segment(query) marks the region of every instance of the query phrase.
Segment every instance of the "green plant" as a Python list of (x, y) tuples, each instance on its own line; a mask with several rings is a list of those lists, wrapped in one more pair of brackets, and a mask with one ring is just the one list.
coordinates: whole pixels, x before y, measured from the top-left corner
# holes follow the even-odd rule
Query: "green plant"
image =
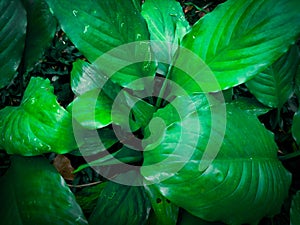
[[(74, 0), (72, 4), (56, 0), (47, 0), (50, 9), (66, 34), (87, 60), (79, 60), (74, 63), (71, 75), (71, 87), (76, 97), (66, 110), (58, 104), (49, 81), (32, 77), (26, 89), (20, 106), (3, 108), (0, 112), (0, 147), (10, 154), (23, 155), (11, 157), (11, 167), (1, 179), (3, 183), (0, 190), (5, 206), (13, 200), (12, 207), (7, 210), (1, 209), (0, 214), (6, 223), (41, 223), (41, 214), (49, 214), (42, 224), (52, 224), (54, 219), (57, 224), (88, 224), (74, 197), (60, 176), (48, 165), (46, 160), (35, 155), (54, 152), (60, 154), (68, 153), (85, 157), (89, 163), (76, 168), (76, 173), (92, 166), (102, 175), (103, 185), (98, 189), (99, 197), (93, 211), (80, 200), (83, 209), (89, 209), (89, 224), (205, 224), (216, 221), (232, 224), (258, 224), (263, 217), (271, 217), (280, 212), (281, 206), (288, 194), (292, 176), (282, 165), (277, 156), (278, 149), (273, 134), (256, 118), (276, 107), (279, 114), (284, 104), (295, 91), (299, 101), (299, 75), (297, 71), (300, 59), (298, 47), (294, 45), (300, 34), (300, 16), (297, 9), (300, 5), (297, 0), (261, 1), (228, 0), (206, 15), (191, 27), (186, 20), (179, 3), (172, 0), (147, 0), (142, 4), (139, 0), (87, 1)], [(22, 36), (18, 45), (19, 55), (11, 59), (23, 69), (23, 61), (30, 56), (21, 57), (24, 50), (24, 25), (15, 32)], [(233, 88), (244, 83), (258, 100), (246, 98), (234, 98)], [(292, 130), (295, 140), (299, 145), (299, 113), (295, 113)], [(2, 83), (2, 87), (8, 84), (17, 68), (13, 67)], [(293, 220), (297, 220), (298, 204), (295, 196), (292, 210)], [(20, 1), (15, 1), (15, 11), (24, 11)], [(3, 3), (0, 7), (8, 14), (14, 11)], [(18, 216), (11, 218), (17, 208), (22, 209)], [(49, 193), (55, 192), (57, 199), (51, 199)], [(31, 69), (26, 67), (21, 74)], [(5, 51), (0, 56), (7, 57)], [(283, 10), (281, 17), (276, 15)]]

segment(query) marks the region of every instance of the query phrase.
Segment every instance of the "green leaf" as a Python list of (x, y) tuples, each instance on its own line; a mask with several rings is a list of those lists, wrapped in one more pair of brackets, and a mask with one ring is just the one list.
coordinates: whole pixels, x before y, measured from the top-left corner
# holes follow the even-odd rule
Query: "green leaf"
[(237, 99), (229, 103), (251, 114), (258, 116), (265, 114), (271, 110), (272, 109), (265, 106), (259, 102), (254, 98), (251, 98), (241, 97)]
[(201, 219), (192, 215), (189, 213), (185, 211), (184, 210), (181, 214), (181, 219), (178, 225), (224, 225), (224, 223), (216, 222), (208, 222)]
[(156, 187), (149, 185), (151, 186), (145, 186), (148, 195), (151, 202), (152, 208), (154, 210), (155, 216), (151, 221), (150, 225), (176, 225), (178, 216), (179, 208), (176, 206), (163, 196), (161, 194), (156, 188)]
[(295, 45), (291, 47), (290, 51), (285, 54), (278, 60), (264, 71), (256, 76), (251, 80), (246, 83), (246, 85), (251, 93), (261, 102), (267, 106), (277, 108), (281, 108), (286, 101), (290, 98), (293, 93), (294, 89), (293, 84), (294, 78), (296, 74), (300, 60), (299, 48)]
[[(191, 30), (184, 38), (181, 46), (190, 50), (200, 58), (190, 57), (187, 61), (188, 51), (180, 51), (175, 66), (179, 66), (181, 70), (175, 69), (171, 74), (170, 78), (181, 86), (185, 90), (190, 93), (205, 91), (205, 92), (223, 90), (240, 84), (245, 82), (264, 70), (278, 59), (298, 38), (300, 34), (300, 15), (298, 11), (300, 4), (299, 0), (280, 0), (276, 1), (270, 0), (261, 1), (251, 0), (245, 2), (244, 0), (229, 0), (218, 6), (215, 10), (202, 18), (193, 26)], [(199, 58), (208, 66), (212, 73), (212, 75), (199, 60)], [(189, 74), (183, 72), (189, 70)], [(278, 17), (278, 13), (283, 16)]]
[(142, 7), (142, 16), (146, 19), (150, 33), (151, 45), (153, 51), (156, 59), (158, 62), (158, 72), (162, 74), (166, 75), (170, 64), (171, 64), (175, 53), (177, 49), (179, 44), (184, 36), (186, 34), (190, 27), (188, 23), (185, 18), (182, 8), (178, 2), (174, 0), (162, 0), (158, 1), (154, 0), (146, 0)]
[(117, 95), (121, 90), (121, 88), (110, 80), (103, 74), (101, 72), (97, 67), (85, 61), (81, 60), (77, 60), (77, 61), (73, 63), (73, 67), (71, 73), (71, 87), (73, 92), (78, 96), (95, 89), (97, 88), (102, 90), (105, 94), (113, 100), (115, 99)]
[[(144, 153), (144, 161), (141, 172), (148, 182), (156, 186), (165, 197), (178, 206), (182, 207), (190, 213), (207, 221), (222, 221), (228, 224), (241, 224), (245, 223), (256, 224), (263, 216), (272, 216), (279, 212), (283, 201), (287, 197), (291, 178), (289, 172), (285, 169), (277, 158), (277, 147), (273, 136), (259, 121), (256, 117), (229, 104), (226, 107), (226, 116), (223, 111), (212, 111), (215, 107), (202, 108), (170, 126), (166, 128), (160, 142), (156, 146), (146, 145)], [(255, 131), (255, 135), (250, 135), (248, 131)], [(224, 138), (219, 145), (224, 133)], [(226, 131), (224, 127), (226, 122)]]
[(113, 102), (105, 93), (98, 89), (94, 89), (83, 94), (77, 97), (68, 107), (68, 111), (72, 112), (73, 117), (79, 124), (88, 129), (99, 129), (105, 127), (110, 124), (111, 124), (112, 120), (111, 115), (111, 107)]
[(92, 186), (84, 187), (83, 189), (76, 193), (76, 200), (81, 207), (84, 213), (87, 214), (91, 214), (94, 209), (96, 205), (98, 199), (101, 193), (105, 186), (106, 186), (107, 182), (102, 182), (102, 183)]
[(298, 191), (294, 196), (291, 204), (290, 213), (290, 225), (298, 225), (300, 222), (300, 191)]
[(122, 148), (115, 152), (111, 154), (109, 153), (102, 157), (93, 161), (89, 162), (88, 164), (84, 164), (78, 167), (74, 172), (75, 173), (76, 173), (86, 168), (91, 167), (109, 166), (116, 165), (123, 163), (131, 163), (138, 162), (142, 160), (142, 155), (140, 151), (134, 150), (124, 146)]
[(110, 223), (108, 224), (129, 225), (141, 225), (145, 224), (147, 218), (150, 210), (150, 205), (146, 195), (143, 187), (139, 186), (127, 186), (115, 183), (109, 181), (102, 192), (98, 200), (96, 208), (92, 214), (89, 219), (89, 224), (93, 225), (95, 224), (99, 225)]
[[(135, 7), (131, 0), (95, 1), (91, 0), (85, 1), (78, 0), (72, 1), (72, 4), (66, 4), (58, 0), (47, 0), (52, 11), (57, 18), (62, 28), (75, 45), (91, 63), (95, 62), (100, 69), (109, 77), (111, 73), (114, 74), (112, 80), (122, 86), (128, 87), (132, 81), (145, 76), (153, 76), (155, 72), (153, 66), (149, 43), (143, 40), (149, 40), (149, 34), (147, 28), (146, 23), (140, 13)], [(134, 42), (138, 41), (140, 43), (123, 46), (122, 45)], [(129, 65), (136, 62), (142, 62), (131, 65)]]
[(78, 224), (88, 224), (78, 204), (76, 203), (75, 198), (63, 179), (55, 169), (46, 159), (39, 157), (27, 157), (13, 156), (11, 159), (11, 166), (5, 175), (0, 178), (1, 182), (0, 190), (1, 200), (1, 210), (0, 208), (1, 223), (9, 225), (19, 225), (46, 224), (44, 225), (57, 224), (69, 225)]
[(292, 134), (294, 139), (299, 146), (300, 144), (300, 107), (297, 112), (294, 115), (292, 125)]
[(16, 107), (6, 107), (0, 111), (0, 147), (4, 148), (9, 154), (20, 154), (26, 156), (31, 156), (51, 152), (62, 154), (69, 152), (77, 147), (73, 134), (72, 123), (72, 117), (66, 110), (59, 105), (53, 92), (53, 88), (50, 84), (50, 80), (46, 80), (36, 77), (32, 77), (25, 92), (20, 106)]
[(26, 10), (27, 14), (27, 19), (28, 23), (27, 27), (26, 42), (24, 56), (24, 68), (29, 71), (34, 65), (41, 57), (45, 49), (50, 46), (51, 40), (53, 39), (56, 29), (57, 23), (55, 19), (50, 12), (47, 3), (43, 0), (22, 0)]
[(0, 88), (2, 88), (10, 83), (15, 75), (17, 74), (17, 70), (21, 60), (25, 43), (26, 26), (27, 24), (26, 13), (20, 0), (14, 1), (1, 1), (0, 6), (1, 17), (0, 24), (0, 41), (0, 59), (1, 63), (0, 72)]

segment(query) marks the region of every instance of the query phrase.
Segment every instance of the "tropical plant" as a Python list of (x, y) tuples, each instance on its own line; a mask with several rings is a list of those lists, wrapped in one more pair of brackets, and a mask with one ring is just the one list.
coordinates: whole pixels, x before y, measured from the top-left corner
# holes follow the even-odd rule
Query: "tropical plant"
[[(0, 18), (3, 29), (0, 36), (6, 38), (0, 45), (4, 50), (0, 55), (5, 62), (1, 68), (0, 88), (8, 85), (16, 73), (25, 78), (53, 34), (53, 14), (62, 29), (85, 58), (73, 63), (70, 85), (76, 97), (65, 109), (58, 103), (49, 80), (38, 77), (31, 77), (20, 105), (0, 110), (0, 148), (11, 154), (11, 166), (1, 178), (0, 194), (4, 207), (0, 212), (4, 224), (54, 224), (93, 224), (214, 224), (219, 222), (236, 225), (243, 224), (258, 224), (262, 218), (276, 216), (288, 195), (292, 177), (278, 159), (277, 154), (279, 150), (272, 133), (257, 118), (275, 109), (279, 118), (284, 104), (295, 94), (300, 102), (299, 50), (296, 43), (300, 35), (300, 2), (296, 0), (248, 0), (228, 0), (191, 26), (186, 19), (180, 4), (174, 0), (147, 0), (142, 4), (139, 0), (87, 1), (74, 0), (71, 4), (60, 0), (26, 1), (17, 0), (0, 2), (0, 9), (6, 15)], [(102, 183), (88, 193), (81, 193), (75, 197), (62, 178), (42, 155), (50, 153), (69, 154), (85, 158), (88, 163), (80, 165), (74, 172), (78, 173), (92, 167), (100, 174)], [(291, 130), (295, 141), (299, 146), (300, 115), (299, 110), (294, 117)], [(291, 220), (295, 225), (299, 219), (299, 193), (293, 200), (291, 211)], [(235, 97), (233, 90), (245, 84), (255, 98)], [(34, 33), (38, 27), (45, 28), (47, 32)], [(291, 154), (299, 156), (299, 150)]]

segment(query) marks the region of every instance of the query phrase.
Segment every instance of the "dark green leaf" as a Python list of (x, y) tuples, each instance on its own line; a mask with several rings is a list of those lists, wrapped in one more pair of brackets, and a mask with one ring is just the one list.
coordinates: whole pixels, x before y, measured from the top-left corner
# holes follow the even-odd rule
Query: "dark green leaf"
[[(263, 216), (272, 216), (279, 212), (282, 204), (288, 193), (291, 177), (277, 158), (277, 147), (273, 136), (258, 120), (255, 116), (245, 112), (229, 104), (226, 108), (226, 112), (217, 110), (213, 111), (214, 107), (200, 108), (197, 112), (191, 113), (179, 122), (167, 127), (162, 136), (161, 142), (154, 145), (146, 145), (144, 153), (144, 162), (141, 171), (149, 183), (153, 183), (167, 199), (196, 216), (208, 221), (222, 221), (228, 224), (241, 224), (245, 223), (256, 224)], [(250, 135), (248, 131), (255, 131), (255, 135)]]
[(264, 71), (256, 76), (251, 80), (246, 83), (249, 90), (258, 100), (267, 106), (277, 108), (281, 108), (286, 101), (290, 98), (293, 93), (293, 82), (297, 71), (300, 58), (298, 47), (295, 44), (291, 49), (278, 60)]
[(83, 189), (76, 193), (76, 200), (81, 207), (84, 213), (91, 214), (94, 209), (96, 205), (98, 199), (101, 193), (105, 186), (106, 186), (107, 182), (102, 182), (102, 183), (92, 186), (84, 187)]
[(265, 106), (259, 102), (254, 98), (251, 98), (241, 97), (231, 102), (230, 104), (234, 105), (239, 108), (251, 114), (258, 116), (265, 114), (271, 110), (272, 109)]
[(179, 44), (184, 36), (190, 28), (188, 23), (185, 18), (184, 14), (180, 5), (178, 1), (172, 0), (162, 0), (158, 1), (154, 0), (146, 0), (142, 7), (142, 16), (146, 19), (150, 33), (150, 37), (152, 41), (151, 46), (154, 53), (155, 57), (158, 62), (158, 72), (162, 74), (166, 75), (170, 64), (172, 63), (173, 57), (177, 49)]
[(139, 186), (127, 186), (115, 183), (109, 181), (102, 192), (97, 203), (97, 205), (94, 211), (89, 219), (89, 224), (94, 225), (108, 224), (129, 225), (141, 225), (145, 224), (147, 218), (150, 210), (150, 204), (147, 197), (143, 187)]
[(151, 221), (150, 225), (176, 225), (178, 216), (179, 208), (172, 203), (163, 196), (161, 194), (157, 189), (156, 187), (149, 185), (151, 186), (145, 186), (148, 195), (151, 202), (152, 208), (154, 210), (155, 216)]
[(17, 74), (17, 70), (21, 60), (25, 43), (26, 26), (27, 24), (26, 13), (20, 0), (13, 1), (0, 1), (0, 12), (1, 16), (0, 25), (0, 60), (1, 64), (0, 71), (0, 89), (7, 85), (11, 82), (13, 77)]
[(138, 162), (142, 160), (142, 153), (139, 151), (131, 149), (127, 147), (123, 146), (123, 147), (114, 153), (110, 154), (110, 153), (96, 160), (92, 161), (87, 164), (82, 165), (77, 168), (74, 172), (76, 173), (86, 168), (91, 167), (95, 167), (117, 165), (123, 163), (131, 163)]
[(79, 206), (76, 201), (74, 196), (63, 179), (55, 169), (46, 159), (38, 157), (27, 157), (13, 156), (11, 159), (12, 163), (11, 166), (7, 172), (1, 179), (0, 193), (1, 197), (1, 207), (0, 209), (1, 223), (9, 225), (26, 225), (39, 224), (50, 225), (55, 224), (59, 225), (88, 224)]
[[(128, 87), (132, 81), (145, 76), (154, 76), (154, 71), (149, 44), (143, 40), (149, 40), (149, 35), (146, 24), (140, 13), (135, 7), (131, 0), (96, 1), (90, 0), (84, 1), (78, 0), (72, 1), (72, 4), (66, 4), (58, 0), (46, 0), (54, 14), (58, 19), (62, 28), (71, 40), (87, 59), (92, 63), (96, 61), (97, 67), (101, 69), (108, 76), (114, 74), (112, 80), (122, 86)], [(123, 46), (122, 45), (134, 42), (139, 41), (139, 43)], [(129, 65), (136, 62), (142, 62), (131, 65)]]
[(290, 212), (290, 225), (296, 225), (300, 224), (300, 191), (298, 191), (294, 196), (292, 202)]
[[(241, 0), (228, 0), (224, 4), (220, 5), (212, 12), (203, 17), (193, 26), (191, 31), (183, 39), (182, 46), (190, 50), (200, 58), (195, 57), (187, 59), (187, 51), (181, 51), (175, 64), (185, 71), (175, 69), (171, 75), (171, 79), (180, 84), (182, 88), (190, 93), (202, 91), (208, 92), (211, 91), (223, 90), (245, 82), (264, 70), (278, 59), (297, 39), (300, 33), (300, 16), (299, 12), (300, 4), (299, 0), (280, 0), (276, 1), (270, 0), (261, 1), (251, 0), (247, 1)], [(208, 66), (211, 72), (199, 61), (199, 58)], [(185, 73), (189, 70), (189, 74)]]
[(181, 219), (179, 223), (177, 224), (180, 225), (224, 225), (224, 223), (212, 222), (208, 222), (201, 219), (192, 215), (189, 213), (185, 211), (183, 211), (181, 215)]
[(300, 144), (300, 107), (297, 112), (294, 114), (292, 126), (292, 134), (294, 139), (299, 146)]
[(32, 68), (36, 62), (40, 59), (45, 49), (50, 46), (50, 43), (54, 36), (56, 29), (57, 24), (55, 19), (50, 12), (47, 3), (43, 0), (22, 0), (23, 3), (27, 12), (27, 19), (28, 23), (27, 27), (26, 42), (24, 56), (24, 68), (28, 70)]
[(0, 146), (6, 150), (10, 154), (19, 154), (27, 156), (31, 156), (49, 152), (55, 152), (61, 154), (69, 152), (77, 147), (73, 134), (72, 123), (72, 117), (66, 110), (59, 105), (53, 92), (53, 88), (50, 84), (50, 81), (35, 77), (32, 77), (25, 92), (20, 106), (16, 107), (6, 107), (0, 111)]

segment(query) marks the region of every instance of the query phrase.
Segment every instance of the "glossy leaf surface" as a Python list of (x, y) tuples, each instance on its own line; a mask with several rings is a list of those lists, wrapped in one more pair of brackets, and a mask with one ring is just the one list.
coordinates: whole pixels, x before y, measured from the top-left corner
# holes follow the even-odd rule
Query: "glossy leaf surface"
[(294, 139), (299, 146), (300, 144), (300, 107), (297, 112), (294, 115), (292, 125), (292, 134)]
[[(207, 221), (222, 221), (228, 224), (241, 224), (245, 223), (256, 224), (263, 216), (272, 216), (280, 211), (281, 206), (288, 193), (291, 177), (289, 173), (277, 159), (277, 148), (273, 136), (258, 120), (255, 116), (245, 112), (229, 104), (226, 108), (226, 127), (225, 134), (221, 147), (216, 149), (218, 140), (222, 138), (223, 128), (220, 124), (225, 122), (222, 114), (211, 115), (210, 108), (201, 108), (196, 112), (190, 114), (178, 122), (167, 127), (159, 143), (146, 146), (144, 154), (144, 162), (141, 172), (147, 180), (157, 186), (162, 194), (176, 205), (182, 207), (190, 213)], [(200, 164), (206, 161), (211, 162), (206, 169), (202, 169)], [(210, 161), (214, 150), (219, 153)], [(255, 135), (250, 135), (248, 131), (255, 131)], [(208, 149), (208, 143), (212, 143), (212, 148)], [(214, 115), (214, 121), (210, 120)], [(187, 104), (183, 105), (188, 108)]]
[(28, 21), (26, 37), (26, 42), (24, 56), (24, 68), (28, 70), (32, 68), (37, 61), (41, 58), (44, 51), (47, 47), (49, 47), (52, 40), (54, 36), (56, 29), (57, 23), (55, 19), (49, 10), (49, 7), (45, 1), (46, 0), (22, 0), (27, 13), (27, 21)]
[[(170, 78), (179, 84), (190, 93), (195, 92), (203, 91), (207, 92), (212, 91), (223, 90), (245, 82), (264, 70), (280, 57), (297, 39), (300, 33), (300, 15), (298, 11), (300, 4), (299, 0), (279, 0), (274, 2), (273, 0), (260, 1), (252, 0), (247, 1), (239, 0), (229, 0), (218, 6), (215, 10), (202, 18), (194, 25), (189, 33), (183, 39), (182, 46), (192, 51), (208, 65), (214, 76), (208, 76), (201, 70), (204, 69), (193, 60), (187, 61), (185, 52), (179, 54), (176, 64), (185, 66), (187, 68), (193, 67), (194, 74), (187, 74), (179, 70), (174, 70)], [(201, 87), (194, 81), (200, 81), (205, 86), (205, 90)]]
[(177, 49), (180, 42), (189, 29), (189, 25), (185, 18), (184, 14), (180, 5), (178, 1), (172, 0), (162, 0), (158, 1), (152, 0), (146, 0), (142, 7), (142, 16), (146, 19), (150, 33), (150, 39), (154, 42), (151, 42), (151, 46), (154, 53), (155, 57), (158, 62), (158, 72), (165, 75), (168, 71), (169, 65), (161, 62), (172, 63), (173, 57)]
[[(145, 21), (131, 0), (97, 1), (88, 0), (84, 2), (80, 0), (72, 1), (72, 4), (67, 4), (58, 0), (47, 0), (48, 4), (61, 25), (62, 29), (66, 32), (68, 36), (75, 45), (84, 55), (92, 63), (96, 61), (99, 68), (107, 73), (114, 72), (118, 72), (111, 78), (118, 84), (126, 87), (134, 80), (144, 76), (150, 76), (154, 75), (153, 63), (150, 62), (151, 58), (150, 46), (142, 40), (149, 40), (149, 35)], [(143, 41), (130, 47), (121, 47), (99, 59), (98, 58), (105, 53), (117, 47), (137, 41)], [(137, 59), (140, 63), (124, 67), (118, 69), (118, 65), (123, 65), (130, 64)]]
[(13, 156), (11, 159), (12, 163), (10, 168), (4, 176), (0, 178), (1, 184), (0, 188), (1, 202), (0, 217), (1, 215), (1, 223), (5, 224), (22, 225), (42, 224), (49, 225), (53, 224), (64, 225), (79, 225), (88, 224), (79, 206), (76, 201), (74, 196), (63, 179), (54, 168), (46, 159), (39, 157), (27, 157)]
[(19, 154), (27, 156), (39, 155), (43, 153), (54, 152), (61, 154), (69, 152), (77, 147), (73, 134), (72, 123), (72, 117), (66, 110), (59, 105), (53, 92), (53, 88), (50, 84), (50, 81), (39, 78), (32, 77), (25, 92), (20, 106), (16, 107), (6, 107), (0, 111), (0, 146), (6, 150), (10, 154)]
[(300, 60), (300, 56), (298, 48), (295, 44), (289, 52), (284, 55), (278, 60), (264, 71), (256, 76), (251, 80), (246, 83), (249, 90), (258, 100), (267, 106), (277, 108), (281, 108), (286, 101), (290, 98), (293, 93), (293, 84), (294, 78), (296, 74)]
[(292, 200), (290, 212), (290, 225), (298, 225), (300, 222), (300, 192), (298, 191), (294, 196)]
[(93, 225), (95, 224), (99, 225), (104, 224), (106, 225), (109, 221), (110, 224), (128, 225), (141, 225), (145, 224), (148, 214), (150, 210), (150, 205), (146, 195), (143, 187), (139, 186), (127, 186), (114, 183), (110, 181), (105, 187), (101, 193), (94, 211), (89, 219), (89, 224)]
[(271, 110), (271, 108), (265, 106), (259, 102), (254, 98), (251, 98), (241, 97), (237, 99), (229, 103), (251, 114), (258, 116), (265, 114)]
[(0, 1), (0, 12), (1, 16), (0, 25), (0, 59), (1, 63), (0, 72), (0, 88), (2, 88), (10, 83), (13, 77), (17, 74), (17, 70), (21, 60), (25, 44), (26, 24), (27, 26), (26, 12), (20, 0), (14, 1)]

